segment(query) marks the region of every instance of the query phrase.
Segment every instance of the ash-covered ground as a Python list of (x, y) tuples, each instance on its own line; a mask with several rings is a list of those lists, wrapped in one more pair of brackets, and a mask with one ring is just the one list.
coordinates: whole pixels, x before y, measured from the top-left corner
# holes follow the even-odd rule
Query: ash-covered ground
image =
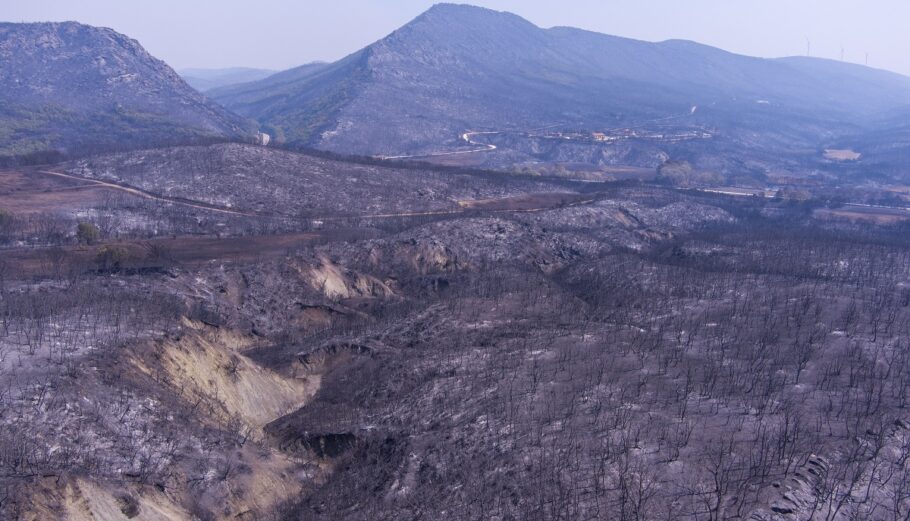
[[(44, 190), (62, 202), (39, 212), (9, 211), (0, 215), (4, 241), (0, 259), (0, 510), (6, 519), (276, 520), (347, 519), (893, 520), (910, 516), (910, 355), (910, 245), (905, 224), (869, 225), (813, 219), (821, 203), (686, 192), (647, 183), (587, 183), (351, 163), (236, 144), (115, 154), (49, 168), (76, 177)], [(14, 191), (0, 197), (0, 207), (13, 207)], [(29, 169), (16, 182), (48, 174)]]

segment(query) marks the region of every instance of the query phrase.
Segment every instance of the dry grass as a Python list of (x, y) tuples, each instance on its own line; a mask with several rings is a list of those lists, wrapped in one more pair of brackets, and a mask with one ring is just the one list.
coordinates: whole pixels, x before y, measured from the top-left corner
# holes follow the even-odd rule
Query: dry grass
[(820, 209), (815, 211), (815, 216), (822, 219), (844, 219), (856, 222), (864, 222), (876, 224), (892, 224), (904, 221), (910, 218), (910, 213), (902, 212), (898, 210), (867, 208), (843, 208), (839, 209)]
[(105, 192), (111, 192), (109, 189), (90, 183), (39, 174), (30, 170), (0, 171), (0, 208), (12, 213), (21, 214), (82, 210), (96, 206), (103, 202)]

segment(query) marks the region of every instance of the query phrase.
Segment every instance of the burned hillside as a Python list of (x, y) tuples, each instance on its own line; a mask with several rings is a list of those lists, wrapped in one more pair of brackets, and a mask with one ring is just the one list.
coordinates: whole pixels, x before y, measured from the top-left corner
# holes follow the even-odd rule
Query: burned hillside
[[(60, 167), (99, 194), (117, 194), (118, 207), (106, 195), (87, 200), (79, 190), (57, 192), (69, 206), (10, 216), (17, 234), (2, 253), (0, 368), (0, 509), (10, 519), (394, 519), (428, 517), (460, 519), (900, 519), (910, 510), (910, 433), (906, 413), (910, 368), (905, 342), (910, 324), (910, 250), (903, 225), (878, 226), (814, 218), (819, 202), (734, 197), (641, 184), (579, 184), (505, 176), (495, 179), (366, 166), (287, 153), (221, 145), (143, 152), (134, 167), (124, 167), (136, 154), (102, 157)], [(193, 235), (161, 236), (149, 230), (99, 226), (97, 237), (76, 227), (104, 208), (118, 224), (142, 211), (221, 224)], [(258, 173), (307, 180), (328, 168), (338, 189), (306, 192), (280, 216), (264, 214), (289, 199), (255, 180)], [(265, 206), (221, 197), (218, 176), (244, 181)], [(256, 166), (206, 169), (186, 157), (218, 158), (226, 154), (254, 154)], [(62, 223), (60, 236), (40, 235), (44, 219)], [(181, 170), (187, 182), (164, 186), (155, 180)], [(281, 219), (282, 227), (258, 228), (263, 219)], [(305, 217), (313, 207), (338, 219)]]

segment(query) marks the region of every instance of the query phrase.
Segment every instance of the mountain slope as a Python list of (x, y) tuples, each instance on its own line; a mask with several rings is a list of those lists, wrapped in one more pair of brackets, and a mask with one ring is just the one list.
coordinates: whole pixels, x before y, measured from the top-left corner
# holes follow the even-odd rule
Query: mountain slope
[(337, 111), (350, 101), (364, 82), (367, 71), (369, 53), (368, 49), (331, 64), (312, 63), (278, 73), (259, 81), (224, 87), (210, 91), (209, 95), (223, 104), (230, 104), (233, 110), (239, 114), (256, 119), (261, 122), (269, 134), (281, 141), (304, 143), (314, 139), (314, 133), (332, 123), (330, 119)]
[(319, 69), (318, 74), (301, 69), (288, 70), (279, 88), (269, 79), (244, 85), (242, 89), (213, 90), (213, 97), (238, 112), (285, 131), (288, 142), (348, 153), (394, 154), (426, 154), (465, 145), (460, 136), (467, 130), (525, 130), (543, 126), (591, 131), (674, 118), (679, 125), (716, 128), (731, 142), (769, 133), (770, 143), (791, 143), (810, 148), (840, 133), (853, 132), (876, 114), (910, 100), (910, 79), (898, 75), (818, 60), (772, 60), (746, 57), (687, 41), (649, 43), (569, 28), (541, 29), (515, 15), (468, 6), (440, 4), (387, 37), (342, 60)]
[(890, 112), (869, 129), (857, 134), (844, 136), (832, 143), (832, 148), (848, 149), (861, 154), (861, 162), (878, 172), (896, 175), (906, 183), (910, 176), (910, 170), (907, 166), (910, 162), (910, 105)]
[(198, 91), (203, 92), (216, 88), (259, 80), (275, 74), (274, 70), (240, 67), (234, 67), (230, 68), (213, 69), (201, 68), (192, 68), (177, 70), (178, 74), (192, 87)]
[(250, 135), (254, 130), (248, 122), (210, 101), (187, 85), (170, 67), (150, 55), (135, 41), (112, 30), (67, 22), (61, 23), (0, 24), (0, 132), (0, 156), (18, 155), (50, 150), (75, 151), (128, 147), (216, 138), (238, 138)]

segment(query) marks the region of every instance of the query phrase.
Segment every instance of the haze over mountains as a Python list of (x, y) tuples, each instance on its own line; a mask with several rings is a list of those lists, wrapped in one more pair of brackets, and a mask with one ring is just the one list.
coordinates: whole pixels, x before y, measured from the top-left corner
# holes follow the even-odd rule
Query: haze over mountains
[(205, 97), (190, 88), (174, 71), (145, 52), (137, 42), (115, 32), (76, 24), (3, 24), (0, 28), (0, 55), (10, 64), (0, 72), (0, 129), (6, 139), (0, 154), (19, 155), (48, 150), (74, 151), (109, 147), (137, 147), (196, 139), (250, 139), (257, 124), (277, 143), (350, 154), (405, 158), (435, 158), (475, 151), (492, 152), (465, 156), (474, 166), (511, 167), (527, 163), (621, 165), (655, 168), (669, 161), (686, 161), (704, 172), (749, 172), (753, 177), (774, 169), (812, 171), (822, 159), (821, 151), (830, 147), (857, 148), (864, 159), (882, 164), (907, 147), (900, 110), (910, 108), (910, 78), (851, 64), (809, 58), (761, 59), (738, 55), (688, 41), (644, 42), (562, 27), (542, 29), (513, 14), (463, 5), (439, 4), (381, 40), (334, 63), (312, 63), (274, 74), (258, 69), (187, 70), (184, 75)]
[[(76, 23), (0, 24), (0, 520), (87, 521), (663, 520), (840, 521), (910, 519), (910, 78), (862, 67), (806, 58), (756, 59), (684, 41), (648, 43), (565, 28), (541, 29), (512, 14), (441, 4), (387, 37), (335, 63), (316, 63), (201, 93), (125, 35)], [(198, 88), (259, 77), (263, 70), (183, 71)], [(239, 4), (228, 0), (180, 22), (203, 26)], [(227, 36), (243, 38), (275, 27), (244, 19)], [(174, 3), (146, 5), (172, 25)], [(242, 4), (264, 16), (291, 18), (283, 11)], [(79, 14), (112, 0), (81, 0)], [(167, 44), (187, 45), (159, 25)], [(123, 23), (141, 22), (130, 4)], [(283, 34), (262, 44), (274, 51)], [(654, 22), (677, 22), (657, 11)]]
[(166, 64), (148, 54), (139, 43), (110, 29), (92, 27), (72, 22), (65, 23), (0, 24), (0, 132), (0, 155), (20, 155), (49, 150), (72, 152), (81, 150), (145, 146), (199, 139), (240, 139), (251, 135), (255, 129), (250, 123), (209, 100), (191, 88)]
[(640, 124), (672, 116), (679, 126), (700, 125), (717, 129), (727, 142), (743, 144), (759, 132), (769, 139), (764, 146), (815, 147), (836, 135), (857, 131), (883, 114), (910, 101), (910, 79), (893, 73), (818, 59), (799, 58), (772, 60), (740, 56), (689, 41), (643, 42), (561, 27), (543, 30), (517, 16), (469, 6), (440, 4), (385, 38), (333, 64), (318, 67), (304, 66), (261, 81), (214, 90), (211, 95), (225, 106), (282, 134), (287, 142), (347, 153), (392, 155), (427, 154), (465, 144), (459, 137), (467, 130), (522, 131), (543, 126), (591, 131)]
[(274, 70), (244, 67), (214, 68), (188, 68), (177, 71), (190, 86), (199, 91), (204, 92), (216, 88), (241, 83), (251, 82), (268, 77), (278, 72)]

